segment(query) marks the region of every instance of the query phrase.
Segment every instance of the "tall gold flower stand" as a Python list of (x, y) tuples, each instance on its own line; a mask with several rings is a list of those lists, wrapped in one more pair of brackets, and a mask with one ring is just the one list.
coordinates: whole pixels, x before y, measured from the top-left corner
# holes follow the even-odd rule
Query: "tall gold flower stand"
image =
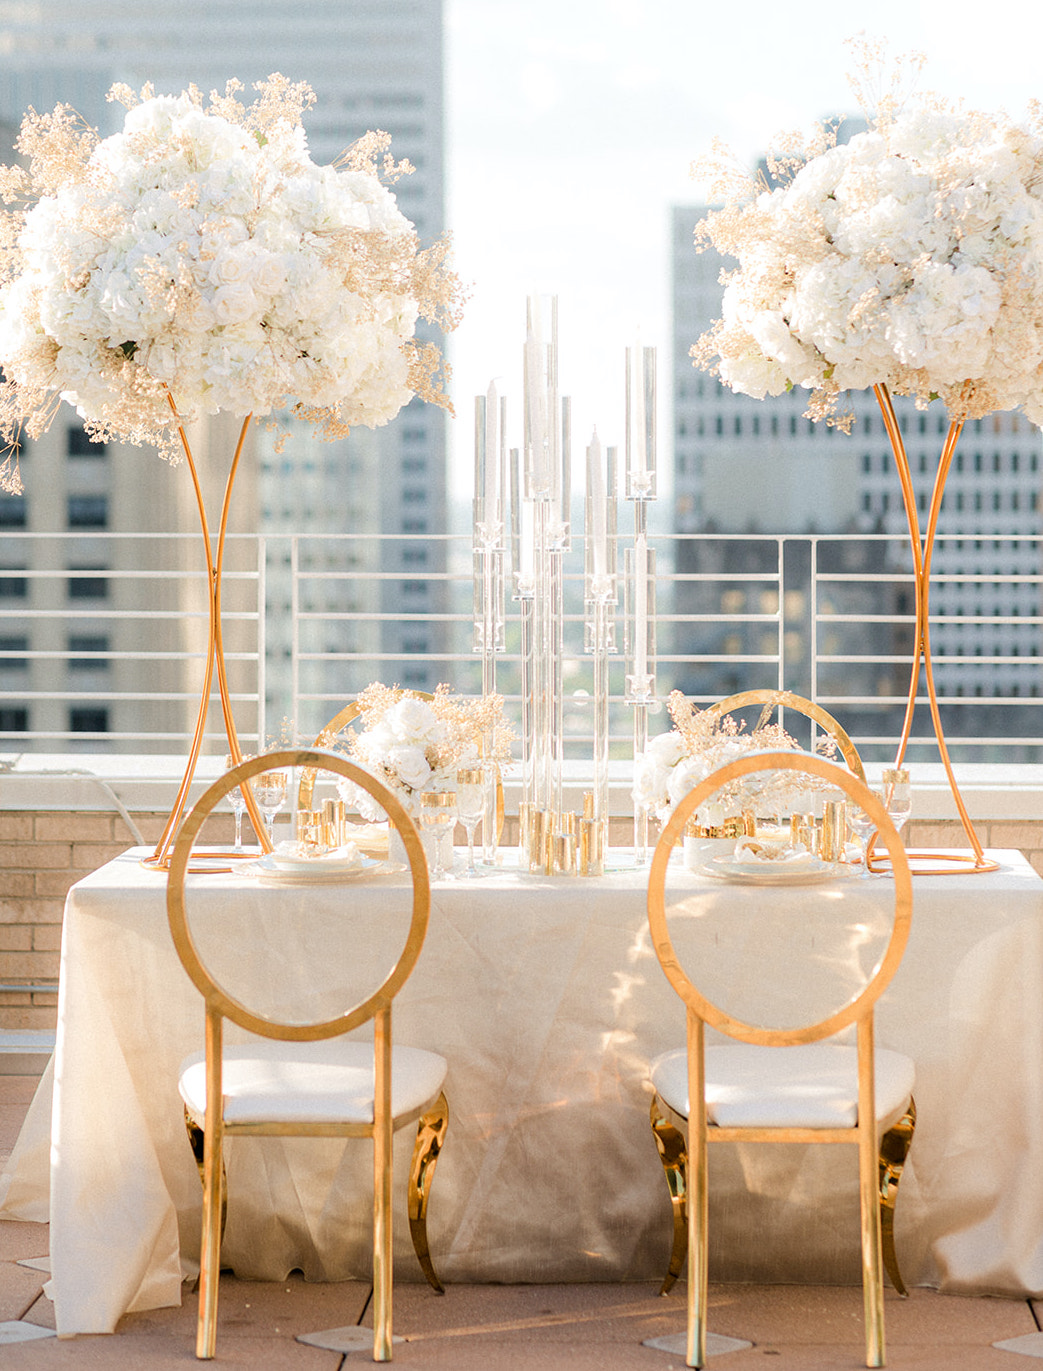
[[(208, 646), (196, 723), (183, 777), (172, 809), (154, 852), (143, 860), (143, 865), (164, 870), (169, 869), (170, 858), (185, 811), (202, 747), (215, 670), (229, 755), (237, 766), (243, 759), (234, 722), (224, 654), (221, 614), (221, 582), (232, 490), (252, 417), (248, 414), (243, 422), (233, 456), (221, 504), (216, 553), (213, 548), (200, 479), (186, 432), (179, 418), (177, 429), (192, 481), (202, 535), (208, 582)], [(247, 813), (263, 852), (272, 850), (251, 786), (245, 785), (244, 792)], [(232, 860), (243, 854), (225, 852), (214, 855), (219, 859)], [(171, 408), (177, 413), (174, 398), (169, 396)]]
[[(946, 480), (964, 421), (951, 421), (936, 472), (925, 532), (921, 536), (910, 466), (901, 431), (887, 385), (879, 384), (874, 389), (898, 470), (912, 551), (915, 591), (914, 653), (905, 716), (894, 767), (901, 768), (911, 733), (922, 664), (935, 736), (950, 788), (965, 833), (973, 852), (956, 854), (908, 851), (913, 874), (969, 874), (997, 870), (997, 864), (986, 857), (959, 790), (943, 732), (934, 679), (930, 645), (929, 606), (931, 560)], [(877, 868), (887, 865), (887, 858), (873, 858)]]

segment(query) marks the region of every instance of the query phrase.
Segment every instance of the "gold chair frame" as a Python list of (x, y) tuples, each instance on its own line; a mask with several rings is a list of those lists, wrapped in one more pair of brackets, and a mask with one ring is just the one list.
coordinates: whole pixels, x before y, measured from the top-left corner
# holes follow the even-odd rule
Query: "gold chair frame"
[[(314, 744), (316, 748), (328, 748), (344, 729), (360, 715), (358, 701), (352, 701), (334, 715), (317, 735)], [(298, 793), (298, 809), (307, 810), (312, 808), (315, 779), (315, 768), (302, 771)], [(505, 805), (502, 778), (497, 766), (496, 805), (496, 839), (499, 844), (505, 820)], [(412, 689), (411, 694), (422, 700), (430, 701), (435, 697), (427, 692)]]
[(866, 779), (863, 763), (854, 743), (840, 724), (830, 713), (814, 702), (789, 691), (760, 688), (734, 694), (707, 707), (716, 715), (721, 716), (753, 704), (791, 708), (817, 723), (836, 743), (850, 771), (865, 785)]
[[(686, 1205), (688, 1262), (686, 1365), (705, 1366), (708, 1277), (708, 1210), (707, 1147), (709, 1141), (832, 1143), (855, 1144), (858, 1148), (863, 1290), (867, 1367), (885, 1365), (879, 1151), (876, 1130), (873, 1007), (897, 970), (908, 940), (912, 903), (911, 873), (900, 838), (881, 802), (855, 775), (820, 757), (799, 752), (749, 753), (714, 772), (679, 803), (663, 829), (652, 858), (648, 889), (648, 918), (654, 949), (670, 984), (686, 1006), (689, 1116), (687, 1121), (688, 1195), (681, 1194)], [(889, 941), (875, 973), (863, 990), (846, 1005), (819, 1022), (788, 1029), (765, 1028), (745, 1022), (723, 1011), (700, 992), (682, 968), (669, 934), (665, 892), (668, 862), (690, 816), (724, 784), (762, 770), (793, 770), (828, 779), (872, 816), (892, 862), (895, 892), (895, 913)], [(856, 1025), (858, 1062), (858, 1107), (855, 1127), (829, 1129), (708, 1126), (705, 1094), (704, 1029), (706, 1024), (741, 1042), (773, 1046), (805, 1044), (831, 1037), (852, 1024)]]
[[(202, 1154), (203, 1210), (196, 1358), (214, 1357), (224, 1190), (222, 1144), (226, 1135), (372, 1137), (374, 1147), (373, 1258), (374, 1361), (392, 1359), (392, 1138), (397, 1128), (419, 1120), (410, 1175), (408, 1213), (414, 1247), (426, 1277), (439, 1294), (443, 1289), (432, 1267), (426, 1233), (426, 1211), (433, 1172), (448, 1126), (448, 1108), (444, 1093), (413, 1113), (393, 1118), (391, 1098), (391, 1004), (414, 968), (425, 939), (430, 909), (430, 887), (427, 863), (417, 829), (397, 798), (363, 769), (339, 755), (312, 749), (283, 749), (256, 756), (231, 769), (205, 791), (186, 818), (171, 855), (167, 894), (168, 921), (178, 956), (205, 1003), (206, 1109)], [(218, 984), (205, 965), (194, 943), (186, 911), (184, 883), (195, 841), (207, 816), (231, 789), (263, 771), (284, 766), (336, 771), (368, 792), (383, 807), (402, 839), (412, 880), (412, 918), (400, 956), (381, 984), (365, 999), (328, 1020), (304, 1024), (280, 1022), (254, 1012)], [(223, 1117), (222, 1076), (223, 1022), (226, 1018), (253, 1034), (285, 1041), (311, 1042), (343, 1035), (372, 1019), (374, 1026), (374, 1117), (372, 1123), (227, 1123)]]

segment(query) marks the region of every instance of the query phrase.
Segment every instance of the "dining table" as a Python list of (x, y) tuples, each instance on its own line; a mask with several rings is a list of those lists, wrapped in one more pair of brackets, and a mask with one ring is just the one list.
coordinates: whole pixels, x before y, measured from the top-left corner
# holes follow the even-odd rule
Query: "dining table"
[[(685, 1012), (658, 964), (645, 913), (648, 865), (611, 850), (604, 876), (532, 875), (507, 851), (468, 879), (459, 851), (451, 878), (432, 883), (430, 924), (417, 967), (394, 1003), (394, 1041), (434, 1049), (448, 1060), (449, 1130), (431, 1190), (428, 1229), (434, 1264), (445, 1284), (651, 1280), (665, 1275), (672, 1233), (668, 1192), (649, 1125), (648, 1062), (684, 1041)], [(141, 864), (148, 850), (135, 847), (74, 884), (68, 895), (63, 928), (56, 1048), (0, 1182), (0, 1217), (50, 1222), (51, 1294), (59, 1335), (112, 1332), (123, 1313), (178, 1304), (198, 1257), (202, 1192), (176, 1085), (180, 1060), (203, 1044), (204, 1006), (175, 953), (167, 922), (166, 875)], [(876, 1011), (877, 1042), (914, 1058), (918, 1125), (896, 1205), (896, 1247), (905, 1282), (962, 1292), (1043, 1296), (1043, 882), (1019, 851), (988, 852), (997, 869), (981, 874), (915, 876), (911, 934), (904, 959)], [(323, 882), (270, 880), (248, 863), (199, 871), (187, 877), (186, 896), (198, 945), (224, 962), (235, 992), (324, 1009), (356, 994), (356, 981), (387, 969), (408, 918), (410, 886), (392, 863)], [(355, 1139), (234, 1138), (227, 1145), (229, 1207), (221, 1261), (245, 1279), (279, 1280), (296, 1268), (310, 1281), (369, 1278), (371, 1151)], [(720, 1145), (711, 1155), (710, 1270), (712, 1280), (859, 1282), (856, 1153), (844, 1147)], [(679, 851), (669, 880), (680, 906), (736, 929), (759, 908), (786, 934), (758, 971), (791, 986), (822, 922), (843, 909), (846, 969), (867, 961), (864, 909), (885, 920), (895, 892), (891, 877), (847, 878), (782, 892), (686, 869)], [(411, 1145), (407, 1128), (396, 1135), (395, 1277), (419, 1280), (401, 1202)], [(745, 988), (754, 975), (748, 943), (729, 973)]]

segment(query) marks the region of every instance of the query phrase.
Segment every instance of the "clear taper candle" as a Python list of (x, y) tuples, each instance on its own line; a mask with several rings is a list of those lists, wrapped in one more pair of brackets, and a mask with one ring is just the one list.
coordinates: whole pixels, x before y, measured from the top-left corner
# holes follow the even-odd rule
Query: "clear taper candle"
[(633, 500), (656, 500), (656, 348), (637, 345), (626, 352), (626, 497)]

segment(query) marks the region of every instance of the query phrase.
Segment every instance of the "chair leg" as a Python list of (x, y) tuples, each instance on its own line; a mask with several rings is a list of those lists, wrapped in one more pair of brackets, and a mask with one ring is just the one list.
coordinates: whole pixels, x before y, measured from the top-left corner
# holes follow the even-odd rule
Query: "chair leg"
[(668, 1270), (659, 1294), (666, 1295), (673, 1286), (681, 1272), (686, 1258), (688, 1245), (686, 1204), (687, 1186), (686, 1176), (687, 1152), (685, 1137), (667, 1118), (658, 1096), (654, 1094), (650, 1110), (650, 1125), (665, 1173), (671, 1200), (673, 1223), (673, 1241)]
[(421, 1267), (429, 1283), (436, 1293), (443, 1294), (444, 1288), (433, 1267), (427, 1238), (426, 1215), (433, 1176), (448, 1127), (449, 1111), (446, 1095), (442, 1093), (429, 1111), (419, 1119), (410, 1172), (408, 1190), (408, 1212), (410, 1231), (415, 1251)]
[[(196, 1164), (201, 1184), (205, 1184), (204, 1177), (204, 1132), (194, 1121), (186, 1108), (184, 1112), (185, 1127)], [(220, 1204), (220, 1235), (223, 1242), (227, 1216), (227, 1183), (226, 1170), (222, 1158)]]
[(222, 1202), (224, 1197), (222, 1148), (219, 1130), (211, 1148), (205, 1148), (199, 1297), (196, 1354), (197, 1359), (211, 1359), (215, 1356), (217, 1313), (220, 1264)]
[(883, 1137), (880, 1144), (879, 1167), (880, 1209), (882, 1237), (882, 1257), (886, 1272), (898, 1294), (905, 1297), (908, 1293), (900, 1274), (894, 1243), (894, 1213), (898, 1187), (911, 1144), (916, 1124), (916, 1102), (911, 1099), (907, 1113)]

